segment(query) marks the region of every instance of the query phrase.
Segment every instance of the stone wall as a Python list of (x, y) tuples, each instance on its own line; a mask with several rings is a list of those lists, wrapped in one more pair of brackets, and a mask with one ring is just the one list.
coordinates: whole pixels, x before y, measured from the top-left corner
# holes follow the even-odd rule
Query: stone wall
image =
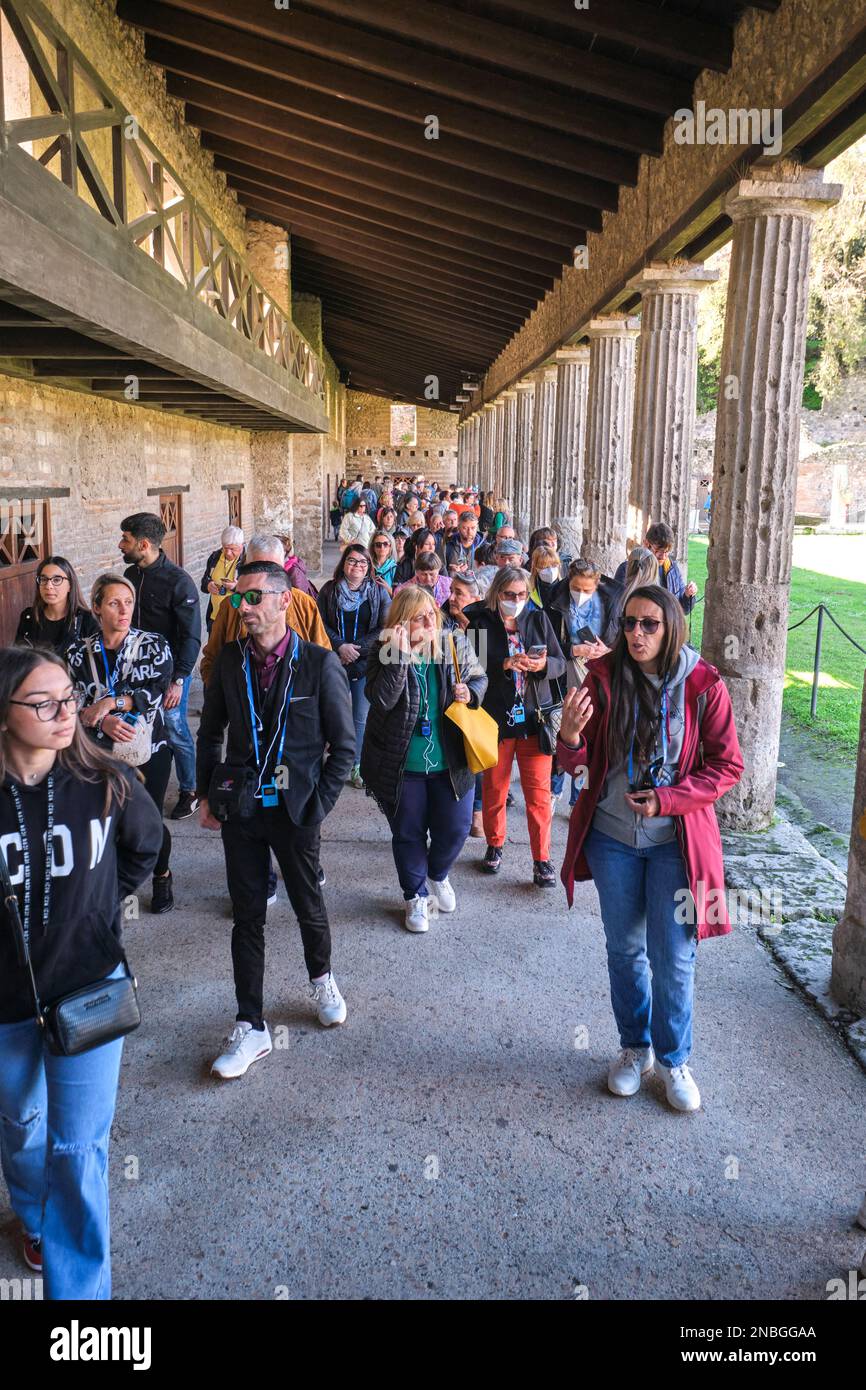
[(0, 374), (0, 484), (69, 489), (69, 496), (50, 499), (52, 549), (73, 561), (87, 593), (95, 576), (105, 568), (117, 568), (122, 561), (117, 547), (120, 519), (137, 510), (159, 511), (159, 499), (148, 490), (190, 487), (182, 495), (183, 563), (198, 580), (208, 553), (218, 544), (221, 531), (228, 523), (228, 496), (223, 484), (242, 485), (242, 523), (250, 529), (254, 505), (249, 433), (192, 420), (180, 420), (140, 406), (116, 402)]
[(416, 416), (416, 445), (391, 446), (391, 400), (363, 392), (348, 390), (346, 404), (346, 446), (344, 471), (347, 477), (353, 477), (360, 473), (418, 473), (446, 482), (456, 481), (457, 445), (457, 414), (418, 406)]

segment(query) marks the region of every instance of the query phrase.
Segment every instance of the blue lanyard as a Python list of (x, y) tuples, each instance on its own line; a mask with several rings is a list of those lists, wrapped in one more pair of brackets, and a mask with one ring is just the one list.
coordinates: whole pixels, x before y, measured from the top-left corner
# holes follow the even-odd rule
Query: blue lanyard
[[(662, 756), (663, 766), (667, 763), (669, 742), (668, 737), (668, 700), (665, 681), (662, 688), (660, 711), (660, 717), (662, 748)], [(633, 764), (634, 744), (636, 735), (638, 712), (637, 699), (635, 699), (632, 739), (629, 752), (628, 769), (628, 777), (629, 785), (633, 784), (634, 779), (633, 772)]]
[[(345, 621), (345, 611), (340, 608), (339, 613), (341, 634), (345, 643), (346, 640)], [(354, 645), (356, 642), (358, 627), (358, 620), (359, 608), (354, 611), (354, 626), (352, 644)]]
[(108, 691), (112, 696), (115, 694), (115, 681), (109, 670), (104, 644), (101, 641), (98, 645), (103, 658), (103, 662), (106, 676), (106, 683)]
[[(261, 782), (271, 749), (265, 754), (265, 767), (261, 765), (257, 726), (258, 716), (255, 707), (252, 686), (249, 647), (244, 652), (244, 668), (251, 720), (256, 766), (259, 773)], [(283, 721), (281, 738), (276, 761), (277, 766), (281, 764), (285, 741), (290, 707), (291, 695), (294, 683), (299, 640), (295, 633), (290, 659), (290, 673), (284, 698), (285, 715)]]

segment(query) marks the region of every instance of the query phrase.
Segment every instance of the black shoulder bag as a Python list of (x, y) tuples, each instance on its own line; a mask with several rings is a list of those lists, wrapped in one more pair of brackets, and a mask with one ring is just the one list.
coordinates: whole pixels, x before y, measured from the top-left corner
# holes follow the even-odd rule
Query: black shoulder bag
[[(11, 791), (18, 812), (25, 866), (25, 924), (21, 920), (16, 893), (12, 884), (5, 857), (0, 849), (0, 886), (3, 903), (15, 936), (19, 964), (27, 968), (37, 1022), (43, 1031), (47, 1048), (54, 1055), (75, 1056), (120, 1038), (135, 1030), (141, 1022), (136, 981), (123, 954), (125, 976), (114, 979), (105, 979), (71, 992), (44, 1006), (40, 1002), (29, 950), (29, 852), (19, 794), (13, 784)], [(45, 907), (49, 905), (52, 861), (53, 799), (53, 779), (49, 779), (49, 821), (46, 839), (45, 890)], [(49, 921), (45, 910), (44, 921)]]

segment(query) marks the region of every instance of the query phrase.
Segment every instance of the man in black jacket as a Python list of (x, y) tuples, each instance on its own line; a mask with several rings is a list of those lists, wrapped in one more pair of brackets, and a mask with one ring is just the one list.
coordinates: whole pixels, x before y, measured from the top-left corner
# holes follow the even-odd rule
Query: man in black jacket
[[(239, 568), (236, 592), (227, 601), (238, 607), (249, 638), (228, 644), (221, 650), (208, 683), (198, 736), (197, 777), (201, 825), (221, 830), (234, 918), (232, 953), (238, 1009), (237, 1021), (212, 1069), (223, 1078), (239, 1077), (273, 1048), (263, 1015), (264, 943), (270, 849), (276, 855), (298, 923), (319, 1020), (325, 1027), (345, 1021), (347, 1008), (330, 968), (330, 930), (319, 878), (320, 825), (335, 803), (354, 759), (355, 738), (349, 685), (336, 653), (301, 640), (286, 624), (290, 585), (283, 566), (271, 561), (254, 561)], [(222, 766), (221, 782), (248, 780), (256, 808), (248, 815), (231, 814), (221, 826), (208, 800), (214, 769)], [(225, 764), (222, 751), (225, 729), (229, 728)]]
[(158, 633), (168, 640), (174, 664), (171, 684), (164, 700), (163, 711), (166, 734), (174, 755), (180, 794), (171, 819), (179, 819), (192, 815), (198, 805), (195, 796), (195, 748), (187, 720), (190, 680), (201, 647), (201, 613), (197, 587), (189, 574), (169, 560), (161, 548), (166, 529), (158, 515), (142, 512), (124, 518), (121, 523), (122, 535), (119, 548), (131, 565), (123, 572), (137, 590), (132, 622), (134, 627)]

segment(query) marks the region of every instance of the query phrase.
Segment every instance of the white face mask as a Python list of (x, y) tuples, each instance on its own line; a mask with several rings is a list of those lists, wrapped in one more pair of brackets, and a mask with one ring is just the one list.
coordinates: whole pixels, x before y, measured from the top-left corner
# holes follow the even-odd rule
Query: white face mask
[(518, 618), (526, 606), (526, 599), (518, 601), (508, 600), (499, 600), (499, 607), (502, 616), (506, 618)]
[(547, 567), (539, 570), (539, 577), (546, 582), (554, 582), (558, 576), (559, 572), (556, 567)]

